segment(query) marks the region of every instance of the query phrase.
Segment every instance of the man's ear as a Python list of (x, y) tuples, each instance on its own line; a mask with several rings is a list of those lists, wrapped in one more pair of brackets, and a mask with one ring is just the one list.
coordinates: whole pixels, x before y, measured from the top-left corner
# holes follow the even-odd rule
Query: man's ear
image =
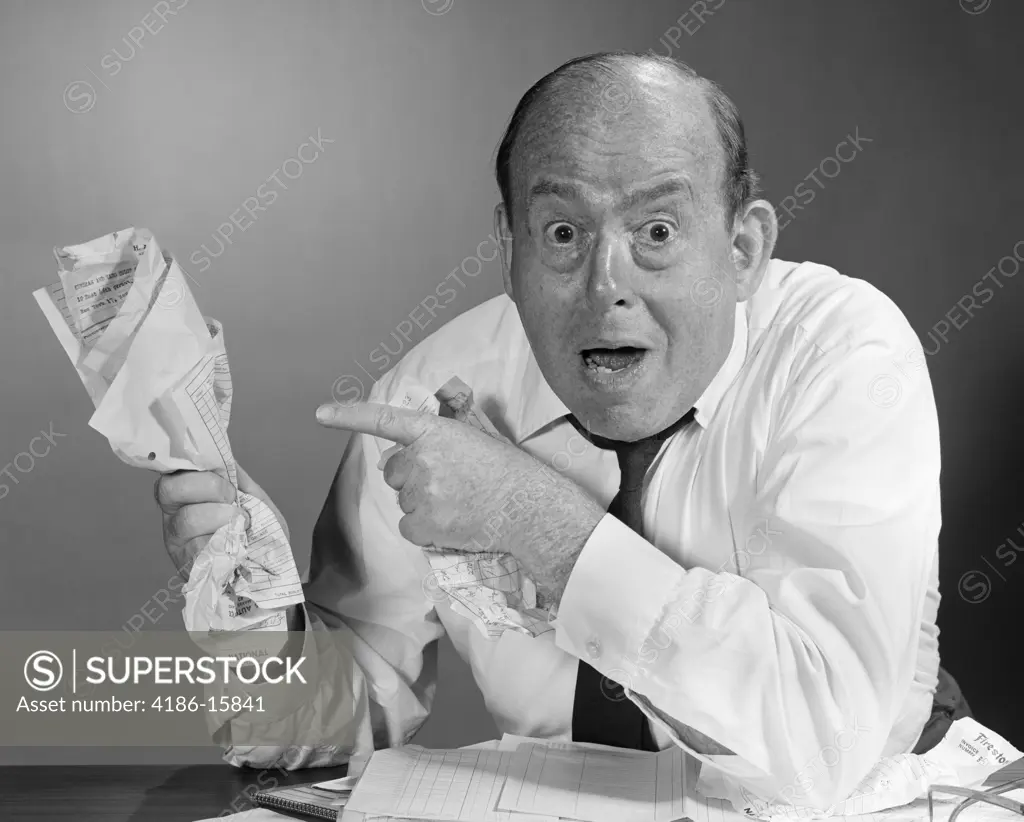
[(497, 243), (502, 266), (502, 274), (505, 293), (514, 300), (511, 280), (511, 272), (513, 245), (510, 223), (504, 204), (500, 202), (494, 208), (494, 233)]
[(735, 221), (732, 240), (731, 259), (734, 269), (734, 281), (736, 285), (737, 301), (747, 300), (757, 291), (769, 264), (778, 236), (778, 222), (773, 208), (767, 200), (755, 200), (747, 205)]

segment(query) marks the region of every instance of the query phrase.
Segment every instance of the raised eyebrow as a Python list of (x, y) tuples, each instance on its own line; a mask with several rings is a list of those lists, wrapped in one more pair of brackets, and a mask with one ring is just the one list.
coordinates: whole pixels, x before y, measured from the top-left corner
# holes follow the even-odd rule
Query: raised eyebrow
[(623, 211), (629, 211), (643, 204), (670, 196), (682, 193), (692, 197), (692, 191), (688, 180), (674, 179), (663, 182), (652, 187), (636, 190), (627, 195), (621, 202), (619, 207)]
[(574, 183), (547, 179), (542, 179), (533, 185), (529, 191), (527, 201), (527, 210), (531, 209), (537, 199), (546, 196), (554, 196), (567, 201), (583, 201), (585, 197), (583, 189)]

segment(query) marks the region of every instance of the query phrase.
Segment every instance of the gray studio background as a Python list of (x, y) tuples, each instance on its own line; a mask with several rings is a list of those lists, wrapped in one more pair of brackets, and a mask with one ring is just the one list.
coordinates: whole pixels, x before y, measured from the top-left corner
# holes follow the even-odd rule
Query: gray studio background
[[(1022, 6), (1010, 0), (831, 1), (817, 0), (522, 0), (168, 1), (161, 25), (150, 0), (1, 0), (0, 28), (0, 465), (10, 464), (42, 430), (63, 434), (43, 459), (22, 459), (0, 505), (0, 629), (118, 629), (127, 624), (174, 573), (162, 546), (150, 475), (122, 464), (87, 423), (93, 406), (30, 294), (55, 279), (52, 246), (76, 243), (131, 225), (149, 227), (194, 278), (200, 308), (223, 322), (235, 386), (230, 437), (239, 462), (268, 490), (288, 520), (300, 569), (307, 566), (311, 532), (343, 449), (344, 436), (318, 428), (312, 413), (340, 378), (381, 376), (369, 358), (416, 306), (487, 239), (497, 193), (490, 167), (500, 132), (519, 97), (541, 75), (572, 56), (615, 47), (677, 55), (724, 85), (744, 113), (753, 160), (776, 204), (804, 182), (816, 196), (787, 219), (776, 256), (825, 263), (877, 285), (902, 307), (925, 344), (941, 417), (944, 465), (942, 652), (944, 662), (961, 681), (980, 720), (1023, 745), (1024, 717), (1009, 661), (1024, 613), (1024, 567), (1008, 540), (1024, 548), (1020, 398), (1024, 276), (1016, 276), (1013, 248), (1024, 236), (1020, 164)], [(467, 668), (444, 642), (436, 710), (416, 741), (436, 747), (466, 744), (496, 735)], [(200, 762), (217, 760), (215, 750), (162, 749), (0, 749), (0, 763)], [(191, 255), (222, 248), (214, 233), (277, 171), (279, 196), (204, 269)], [(426, 329), (415, 328), (405, 351), (449, 318), (500, 292), (500, 267), (491, 260)], [(1002, 259), (995, 296), (966, 320), (955, 304)], [(857, 133), (868, 140), (849, 162), (829, 163), (839, 141)], [(323, 148), (311, 162), (281, 166), (319, 132)], [(146, 629), (179, 628), (177, 610)], [(945, 320), (940, 346), (927, 334)]]

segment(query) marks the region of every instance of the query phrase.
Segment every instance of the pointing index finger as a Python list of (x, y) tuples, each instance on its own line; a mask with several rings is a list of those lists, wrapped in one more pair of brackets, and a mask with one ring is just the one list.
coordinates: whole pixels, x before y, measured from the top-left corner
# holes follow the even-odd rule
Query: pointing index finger
[(351, 404), (330, 403), (320, 406), (317, 411), (317, 419), (323, 426), (367, 434), (385, 439), (405, 446), (410, 445), (430, 427), (437, 419), (434, 415), (379, 403), (359, 402)]

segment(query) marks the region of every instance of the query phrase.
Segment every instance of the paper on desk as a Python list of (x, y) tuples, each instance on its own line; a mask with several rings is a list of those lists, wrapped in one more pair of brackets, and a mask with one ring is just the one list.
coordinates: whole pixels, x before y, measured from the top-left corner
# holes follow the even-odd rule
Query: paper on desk
[[(242, 812), (198, 820), (197, 822), (295, 822), (296, 817), (282, 814), (266, 808), (254, 808)], [(338, 816), (347, 820), (350, 818)]]
[(522, 745), (540, 745), (564, 750), (583, 749), (601, 750), (623, 752), (639, 755), (650, 755), (650, 752), (628, 749), (596, 743), (567, 740), (552, 739), (529, 737), (512, 734), (505, 732), (497, 745), (498, 749), (515, 751)]
[(518, 750), (510, 766), (498, 807), (525, 810), (541, 808), (562, 818), (609, 822), (623, 820), (670, 822), (681, 819), (697, 822), (740, 822), (744, 817), (726, 800), (703, 797), (696, 789), (699, 762), (676, 747), (657, 752), (636, 751), (589, 743), (567, 742), (526, 738), (505, 734), (501, 743), (503, 749), (514, 747)]
[(333, 791), (341, 793), (350, 793), (358, 781), (358, 777), (354, 776), (346, 776), (337, 779), (314, 783), (313, 787), (323, 790)]
[(543, 742), (539, 744), (520, 744), (512, 759), (498, 805), (502, 809), (524, 813), (546, 813), (563, 818), (599, 822), (671, 822), (684, 816), (684, 754), (681, 749), (673, 748), (657, 753), (608, 748), (602, 750), (565, 743)]
[[(552, 630), (547, 610), (538, 606), (536, 587), (511, 554), (481, 551), (470, 553), (429, 549), (426, 553), (432, 569), (431, 577), (423, 587), (430, 592), (437, 589), (441, 598), (446, 598), (454, 612), (471, 620), (486, 637), (496, 640), (506, 629), (536, 637)], [(472, 389), (457, 377), (453, 377), (434, 393), (419, 385), (409, 384), (401, 395), (399, 406), (455, 418), (474, 426), (499, 439), (505, 439), (473, 404)], [(401, 446), (391, 446), (383, 454), (378, 467), (383, 468), (386, 459)], [(481, 533), (481, 540), (490, 539)]]
[(521, 814), (495, 809), (513, 752), (480, 748), (449, 750), (434, 750), (412, 745), (374, 751), (346, 806), (346, 814), (361, 813), (369, 820), (375, 816), (470, 822), (558, 822), (554, 816), (545, 814)]
[[(399, 817), (375, 815), (368, 815), (352, 810), (346, 806), (346, 812), (339, 817), (340, 822), (426, 822), (422, 820), (412, 819), (408, 817)], [(461, 747), (460, 750), (497, 750), (501, 748), (501, 743), (497, 740), (489, 740)], [(345, 777), (341, 782), (352, 777)]]
[[(866, 814), (900, 808), (927, 794), (928, 787), (937, 784), (974, 788), (980, 787), (991, 774), (1022, 756), (1009, 742), (971, 718), (963, 718), (954, 722), (941, 742), (930, 751), (922, 755), (906, 754), (881, 759), (847, 799), (826, 811), (821, 811), (768, 802), (756, 797), (720, 772), (708, 767), (703, 767), (698, 788), (706, 795), (730, 800), (735, 807), (750, 816), (776, 820), (807, 819)], [(890, 818), (883, 813), (878, 818), (895, 819), (901, 815), (895, 812)]]
[(428, 820), (406, 817), (399, 817), (376, 815), (369, 815), (352, 810), (346, 806), (341, 812), (338, 817), (338, 822), (436, 822), (433, 820)]
[[(60, 281), (33, 294), (85, 386), (96, 409), (88, 424), (107, 438), (115, 454), (129, 465), (165, 472), (183, 469), (216, 471), (238, 488), (237, 471), (227, 436), (232, 390), (221, 324), (201, 315), (178, 264), (160, 249), (150, 231), (130, 228), (78, 245), (54, 249)], [(286, 630), (284, 607), (303, 602), (301, 583), (288, 542), (273, 511), (257, 498), (239, 491), (235, 501), (251, 515), (247, 532), (241, 510), (232, 522), (216, 532), (197, 556), (185, 588), (184, 622), (188, 631)]]
[[(900, 807), (857, 816), (835, 817), (833, 822), (929, 822), (929, 811), (927, 798), (922, 798)], [(972, 805), (958, 817), (961, 822), (1020, 822), (1020, 815), (1000, 807), (985, 803), (977, 803)], [(933, 807), (933, 822), (946, 822), (955, 808), (965, 799), (961, 796), (953, 797), (947, 796), (942, 798), (937, 797)], [(1024, 789), (1017, 789), (1000, 795), (1018, 801), (1024, 801)]]

